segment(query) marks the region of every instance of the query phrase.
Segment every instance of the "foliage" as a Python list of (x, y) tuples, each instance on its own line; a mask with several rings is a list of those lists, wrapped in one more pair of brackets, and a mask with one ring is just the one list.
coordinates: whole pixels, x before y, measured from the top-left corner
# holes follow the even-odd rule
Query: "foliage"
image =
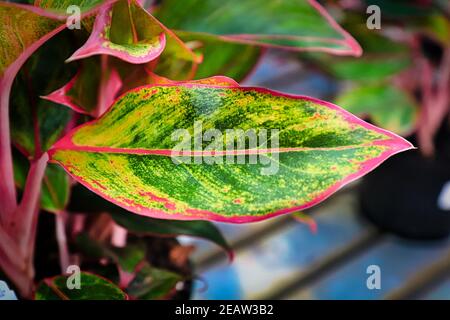
[[(328, 54), (361, 56), (361, 47), (315, 0), (273, 1), (263, 6), (256, 0), (222, 1), (214, 0), (162, 1), (160, 5), (147, 8), (138, 0), (74, 1), (37, 0), (27, 5), (0, 2), (0, 97), (0, 267), (24, 298), (49, 299), (156, 299), (173, 297), (180, 283), (186, 284), (192, 277), (188, 259), (191, 248), (182, 246), (174, 240), (160, 243), (159, 238), (183, 235), (204, 238), (220, 246), (232, 257), (232, 250), (211, 220), (238, 223), (257, 221), (307, 208), (322, 201), (345, 185), (372, 170), (393, 154), (412, 148), (411, 144), (395, 134), (367, 123), (334, 104), (309, 97), (289, 95), (265, 89), (241, 87), (238, 83), (251, 71), (268, 47), (308, 53), (313, 61), (328, 61)], [(407, 68), (408, 62), (398, 59), (378, 70), (375, 62), (342, 62), (331, 65), (331, 73), (364, 82), (360, 69), (373, 68), (371, 87), (340, 99), (358, 113), (369, 105), (379, 116), (375, 119), (389, 128), (407, 128), (412, 117), (409, 99), (385, 89), (379, 80)], [(62, 275), (34, 277), (33, 255), (39, 213), (45, 211), (54, 214)], [(378, 106), (373, 96), (380, 96), (402, 108), (398, 113), (402, 121), (385, 122), (384, 109)], [(67, 283), (71, 276), (66, 273), (75, 256), (81, 259), (81, 290), (67, 290)], [(66, 29), (68, 4), (81, 6), (81, 29)], [(182, 147), (184, 163), (174, 161), (172, 152), (181, 144), (172, 134), (179, 130), (189, 137)], [(252, 146), (248, 130), (253, 130), (259, 144)], [(368, 102), (364, 105), (352, 100), (356, 96)]]

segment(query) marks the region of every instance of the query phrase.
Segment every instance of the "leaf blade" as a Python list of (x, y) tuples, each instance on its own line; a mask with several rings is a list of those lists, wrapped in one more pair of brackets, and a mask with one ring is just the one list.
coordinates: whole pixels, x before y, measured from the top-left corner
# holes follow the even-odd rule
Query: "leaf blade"
[(292, 2), (288, 1), (280, 1), (267, 3), (262, 7), (260, 2), (255, 0), (233, 1), (226, 2), (215, 0), (200, 1), (194, 0), (180, 1), (170, 0), (163, 2), (161, 6), (157, 8), (156, 16), (171, 29), (211, 34), (228, 41), (262, 46), (277, 47), (299, 51), (320, 51), (343, 55), (361, 55), (361, 49), (356, 41), (344, 30), (334, 20), (316, 0), (305, 0)]
[(127, 295), (110, 281), (90, 273), (84, 272), (80, 273), (81, 281), (81, 289), (73, 290), (68, 289), (67, 284), (68, 276), (57, 276), (52, 278), (46, 279), (39, 284), (35, 296), (35, 300), (127, 300)]
[[(108, 200), (132, 212), (156, 218), (190, 220), (212, 220), (239, 223), (263, 220), (278, 215), (304, 209), (319, 203), (343, 186), (370, 171), (393, 154), (412, 148), (411, 144), (402, 138), (364, 122), (339, 107), (313, 98), (287, 95), (260, 88), (220, 87), (195, 84), (155, 86), (140, 87), (120, 97), (105, 116), (75, 130), (57, 143), (51, 151), (52, 160), (62, 165), (72, 176), (88, 188)], [(170, 157), (172, 149), (178, 142), (171, 140), (171, 133), (180, 127), (193, 133), (196, 120), (204, 120), (204, 129), (217, 128), (224, 130), (229, 128), (252, 129), (280, 129), (280, 148), (278, 152), (263, 147), (260, 151), (273, 164), (280, 163), (276, 176), (261, 174), (267, 163), (232, 165), (224, 163), (212, 165), (202, 164), (175, 164)], [(245, 149), (229, 152), (216, 153), (222, 158), (232, 154), (251, 152)], [(194, 147), (189, 155), (195, 158), (206, 154), (198, 149)]]

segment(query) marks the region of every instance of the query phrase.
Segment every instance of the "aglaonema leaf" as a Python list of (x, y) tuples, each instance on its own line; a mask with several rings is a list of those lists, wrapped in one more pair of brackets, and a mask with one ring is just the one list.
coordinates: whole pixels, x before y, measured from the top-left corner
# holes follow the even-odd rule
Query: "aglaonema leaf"
[(77, 212), (106, 212), (110, 213), (115, 222), (125, 228), (131, 233), (139, 235), (147, 235), (165, 237), (173, 237), (182, 235), (194, 237), (207, 240), (212, 242), (224, 249), (232, 260), (233, 254), (232, 249), (218, 228), (210, 222), (206, 221), (184, 221), (156, 219), (148, 217), (136, 215), (112, 203), (107, 201), (80, 185), (77, 185), (72, 188), (72, 199), (69, 205), (69, 210)]
[(413, 131), (416, 121), (418, 110), (417, 104), (412, 97), (403, 91), (397, 88), (392, 83), (374, 83), (376, 84), (360, 85), (345, 91), (336, 98), (336, 103), (344, 107), (351, 112), (363, 116), (368, 116), (375, 124), (399, 134), (405, 135), (409, 134)]
[(14, 144), (26, 155), (33, 157), (48, 149), (59, 137), (70, 120), (72, 115), (70, 110), (54, 103), (40, 98), (40, 96), (48, 94), (69, 80), (76, 71), (75, 64), (68, 65), (63, 62), (70, 54), (74, 45), (70, 31), (64, 31), (49, 41), (30, 57), (21, 69), (14, 82), (11, 93), (11, 109), (10, 113), (11, 127), (11, 136)]
[(177, 283), (183, 280), (182, 276), (171, 271), (153, 267), (146, 263), (137, 273), (135, 278), (131, 282), (127, 288), (127, 293), (131, 296), (143, 300), (159, 299), (167, 296), (174, 290)]
[(265, 46), (278, 47), (300, 51), (320, 51), (343, 55), (361, 55), (361, 49), (355, 40), (337, 24), (319, 3), (314, 0), (280, 1), (266, 2), (263, 6), (259, 0), (232, 0), (228, 1), (212, 0), (187, 0), (183, 1), (171, 0), (166, 0), (157, 8), (156, 17), (171, 29), (201, 33), (208, 33), (229, 41)]
[(67, 284), (70, 279), (66, 276), (57, 276), (52, 278), (44, 279), (39, 285), (34, 296), (36, 300), (127, 300), (128, 298), (124, 292), (113, 283), (103, 278), (89, 273), (83, 272), (79, 274), (81, 278), (79, 289), (69, 289)]
[[(344, 185), (360, 177), (394, 154), (412, 148), (411, 144), (399, 136), (369, 124), (333, 104), (307, 97), (289, 95), (259, 88), (220, 87), (197, 84), (140, 87), (121, 96), (104, 116), (74, 130), (55, 145), (50, 152), (52, 161), (60, 164), (79, 182), (106, 199), (134, 213), (155, 218), (193, 220), (212, 220), (240, 223), (260, 220), (310, 207), (324, 200)], [(236, 140), (245, 136), (247, 129), (267, 137), (251, 148), (245, 143), (236, 146)], [(174, 139), (173, 133), (184, 128), (183, 134), (188, 134), (185, 153), (180, 153), (180, 137)], [(214, 136), (214, 142), (198, 142), (211, 128), (225, 133)], [(251, 163), (250, 155), (258, 155), (256, 163)], [(181, 154), (188, 158), (181, 161), (177, 157)], [(234, 130), (228, 135), (227, 130)]]
[(388, 77), (398, 73), (403, 70), (411, 66), (412, 62), (411, 50), (407, 44), (397, 41), (392, 40), (382, 33), (371, 32), (367, 33), (367, 22), (365, 17), (358, 14), (346, 13), (343, 23), (344, 26), (360, 44), (364, 52), (364, 56), (358, 59), (351, 57), (333, 57), (327, 54), (309, 53), (302, 53), (301, 57), (319, 65), (334, 76), (340, 79), (369, 82), (369, 81), (384, 80)]
[(96, 241), (90, 238), (85, 232), (76, 236), (76, 244), (78, 249), (85, 255), (97, 259), (108, 258), (117, 263), (125, 272), (133, 273), (139, 263), (145, 259), (146, 251), (146, 247), (144, 242), (139, 242), (139, 241), (132, 243), (128, 242), (126, 247), (120, 248), (110, 246)]
[(50, 101), (64, 105), (79, 113), (89, 114), (95, 117), (100, 115), (111, 105), (122, 86), (122, 82), (118, 73), (114, 66), (110, 65), (108, 56), (104, 55), (83, 59), (81, 63), (81, 67), (77, 74), (66, 84), (62, 87), (42, 98)]
[(198, 54), (203, 56), (203, 63), (197, 64), (189, 60), (177, 58), (176, 55), (171, 54), (170, 50), (165, 50), (159, 58), (154, 72), (175, 80), (185, 80), (207, 78), (219, 74), (232, 78), (239, 82), (245, 79), (248, 75), (255, 67), (261, 57), (264, 49), (260, 47), (252, 45), (232, 42), (224, 40), (212, 35), (178, 31), (177, 36), (188, 45)]
[(233, 251), (217, 227), (207, 221), (183, 221), (155, 219), (138, 215), (128, 212), (113, 212), (112, 217), (116, 223), (133, 233), (138, 234), (169, 236), (183, 235), (196, 237), (209, 240), (218, 245), (228, 252), (231, 261), (233, 257)]
[(102, 6), (97, 14), (91, 35), (85, 44), (74, 53), (69, 59), (69, 61), (88, 57), (101, 54), (110, 55), (131, 63), (146, 63), (155, 59), (161, 54), (166, 45), (166, 41), (172, 45), (177, 47), (177, 53), (184, 57), (189, 57), (196, 61), (198, 57), (177, 38), (171, 31), (166, 28), (140, 5), (138, 1), (134, 0), (120, 0), (112, 4)]
[(0, 30), (0, 42), (3, 49), (0, 54), (0, 79), (14, 77), (20, 67), (24, 62), (35, 50), (52, 36), (64, 28), (63, 23), (48, 15), (44, 11), (31, 6), (0, 2), (0, 18), (2, 22), (2, 27)]
[(82, 13), (88, 14), (93, 11), (97, 9), (101, 6), (108, 3), (112, 3), (118, 0), (35, 0), (34, 5), (53, 12), (63, 15), (68, 15), (73, 12), (69, 12), (68, 14), (67, 9), (71, 6), (77, 6)]

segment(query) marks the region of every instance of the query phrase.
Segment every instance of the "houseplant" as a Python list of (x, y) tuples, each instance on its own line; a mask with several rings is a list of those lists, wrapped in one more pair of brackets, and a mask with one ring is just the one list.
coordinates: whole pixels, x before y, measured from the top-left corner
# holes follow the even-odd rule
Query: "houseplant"
[[(259, 88), (244, 88), (228, 76), (241, 80), (267, 46), (300, 51), (317, 51), (341, 55), (361, 55), (361, 48), (316, 1), (299, 1), (295, 4), (275, 2), (263, 7), (251, 0), (222, 3), (218, 1), (167, 1), (149, 7), (137, 0), (98, 1), (37, 1), (30, 5), (0, 2), (1, 29), (0, 122), (0, 198), (0, 267), (22, 297), (42, 299), (148, 299), (169, 297), (178, 283), (188, 280), (185, 270), (189, 249), (173, 243), (164, 245), (147, 235), (165, 236), (182, 234), (206, 238), (231, 251), (224, 239), (209, 220), (236, 223), (257, 221), (309, 207), (322, 201), (343, 186), (370, 171), (393, 154), (412, 148), (411, 144), (397, 135), (364, 122), (333, 104), (308, 97), (288, 95)], [(54, 213), (57, 242), (48, 246), (58, 247), (62, 275), (48, 275), (53, 254), (45, 254), (45, 247), (40, 247), (35, 260), (44, 265), (35, 277), (33, 258), (39, 216), (44, 211)], [(84, 272), (78, 279), (63, 273), (74, 272), (79, 265)], [(48, 234), (47, 215), (41, 220), (45, 238)], [(72, 8), (73, 15), (67, 16), (68, 5), (80, 5)], [(219, 8), (223, 18), (212, 18)], [(236, 65), (236, 55), (242, 59), (243, 66)], [(164, 261), (164, 249), (172, 259)]]

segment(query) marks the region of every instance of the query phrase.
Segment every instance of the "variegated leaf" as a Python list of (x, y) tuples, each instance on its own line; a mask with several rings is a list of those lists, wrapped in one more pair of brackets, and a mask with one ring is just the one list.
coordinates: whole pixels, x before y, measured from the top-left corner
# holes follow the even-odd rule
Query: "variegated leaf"
[[(260, 220), (310, 207), (324, 200), (344, 185), (360, 177), (394, 154), (412, 148), (411, 144), (399, 136), (366, 123), (335, 105), (312, 98), (288, 95), (258, 88), (222, 87), (194, 84), (139, 87), (123, 95), (104, 116), (75, 130), (58, 142), (50, 152), (52, 161), (60, 164), (78, 181), (104, 198), (137, 214), (169, 219), (207, 219), (238, 223)], [(226, 129), (255, 130), (257, 135), (269, 132), (270, 138), (251, 149), (248, 144), (234, 146), (236, 136), (226, 133)], [(190, 150), (185, 152), (190, 163), (171, 157), (181, 142), (171, 135), (178, 129), (185, 129), (184, 134), (190, 134), (192, 139), (187, 139)], [(208, 136), (215, 143), (197, 140), (214, 127), (225, 135)], [(243, 164), (235, 163), (239, 155), (244, 155)], [(253, 155), (258, 155), (256, 163), (250, 163)], [(237, 134), (237, 138), (244, 138), (246, 131)], [(276, 138), (280, 147), (275, 147)], [(200, 120), (202, 128), (197, 128)]]
[(111, 55), (130, 63), (146, 63), (155, 59), (161, 54), (166, 45), (166, 40), (172, 46), (177, 48), (176, 52), (182, 57), (187, 57), (195, 60), (199, 58), (188, 48), (169, 30), (150, 14), (135, 0), (120, 0), (112, 4), (101, 7), (95, 21), (91, 35), (85, 44), (74, 53), (68, 60), (70, 61), (84, 58), (100, 54)]

